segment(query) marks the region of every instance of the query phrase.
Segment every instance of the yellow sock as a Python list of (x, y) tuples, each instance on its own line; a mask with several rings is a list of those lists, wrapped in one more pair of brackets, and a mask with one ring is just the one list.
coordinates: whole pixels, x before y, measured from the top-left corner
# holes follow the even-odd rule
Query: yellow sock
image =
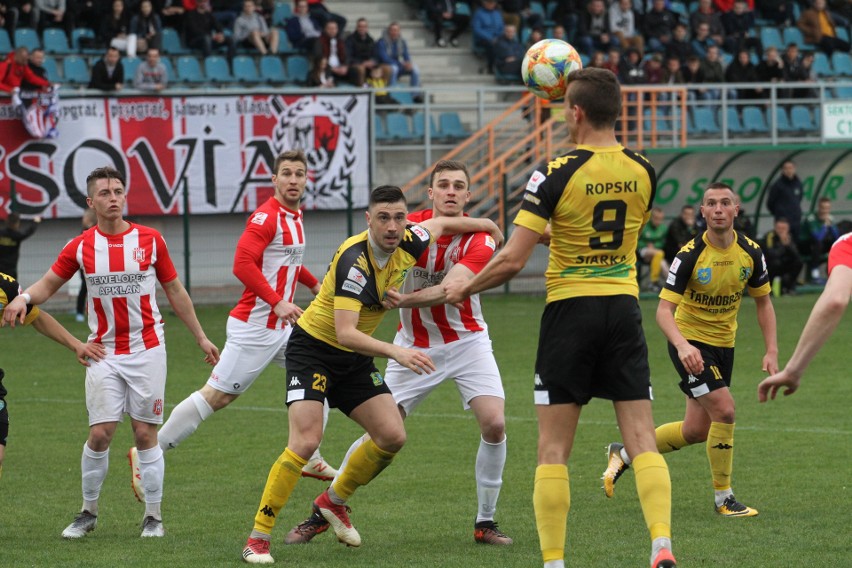
[(567, 517), (570, 507), (570, 486), (567, 466), (560, 464), (544, 464), (537, 467), (535, 477), (533, 500), (537, 527), (543, 559), (545, 563), (550, 561), (563, 559), (567, 526)]
[(669, 472), (666, 462), (660, 454), (653, 452), (645, 452), (635, 457), (633, 461), (634, 474), (639, 500), (652, 541), (659, 537), (671, 538), (671, 484)]
[(383, 450), (376, 445), (373, 440), (369, 439), (360, 445), (352, 454), (344, 469), (332, 486), (334, 493), (344, 501), (348, 500), (358, 487), (365, 485), (381, 473), (391, 462), (396, 454)]
[(682, 432), (683, 421), (662, 424), (656, 430), (656, 442), (659, 453), (664, 454), (681, 449), (689, 444), (684, 438)]
[(254, 530), (265, 534), (271, 534), (276, 518), (280, 511), (287, 502), (296, 484), (301, 476), (301, 470), (307, 462), (288, 448), (283, 452), (270, 470), (258, 511), (255, 517)]
[(657, 283), (660, 277), (662, 261), (665, 253), (661, 250), (657, 250), (651, 260), (650, 265), (650, 279), (652, 283)]
[(712, 474), (714, 489), (719, 490), (730, 490), (733, 461), (733, 442), (734, 424), (712, 422), (708, 434), (706, 445), (706, 450)]

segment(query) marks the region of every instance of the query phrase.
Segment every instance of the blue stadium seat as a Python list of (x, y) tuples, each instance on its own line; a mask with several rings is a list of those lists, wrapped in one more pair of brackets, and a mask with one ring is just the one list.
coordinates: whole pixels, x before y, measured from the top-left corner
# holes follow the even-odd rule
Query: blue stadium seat
[(701, 134), (720, 134), (720, 128), (715, 115), (712, 109), (707, 107), (697, 107), (693, 109), (693, 121), (696, 133)]
[(44, 61), (44, 66), (48, 80), (54, 83), (61, 83), (61, 79), (56, 61), (53, 57), (46, 57)]
[(754, 133), (760, 133), (765, 134), (769, 132), (769, 128), (767, 124), (765, 116), (762, 109), (756, 106), (747, 106), (743, 108), (743, 126), (747, 132)]
[(796, 131), (809, 131), (816, 130), (817, 127), (812, 118), (809, 109), (803, 105), (794, 105), (790, 112), (790, 120), (792, 129)]
[(162, 30), (162, 37), (161, 41), (162, 49), (162, 53), (170, 55), (187, 55), (191, 53), (191, 51), (183, 46), (181, 41), (180, 36), (176, 30), (170, 27), (164, 27)]
[(7, 31), (5, 28), (0, 28), (0, 55), (4, 56), (13, 50), (11, 40)]
[(253, 57), (241, 55), (234, 57), (232, 64), (233, 74), (235, 79), (245, 84), (250, 84), (254, 85), (263, 82), (263, 79), (259, 76), (257, 68), (255, 65)]
[(849, 35), (846, 29), (838, 25), (835, 29), (836, 34), (838, 39), (840, 39), (844, 41), (849, 42)]
[[(736, 107), (727, 107), (726, 117), (727, 119), (727, 129), (729, 133), (744, 133), (745, 129), (740, 120), (740, 118)], [(719, 123), (724, 125), (721, 114), (722, 110), (720, 109)]]
[(788, 115), (786, 109), (782, 106), (776, 106), (776, 127), (779, 133), (786, 133), (791, 132), (795, 130), (790, 123)]
[(44, 48), (46, 53), (61, 54), (69, 54), (73, 53), (68, 43), (67, 37), (64, 30), (56, 28), (48, 28), (43, 33), (42, 37)]
[(770, 47), (774, 47), (783, 52), (785, 45), (782, 36), (779, 30), (774, 27), (762, 27), (760, 33), (760, 38), (764, 49)]
[(73, 86), (88, 85), (90, 78), (89, 69), (87, 63), (82, 57), (76, 56), (68, 56), (63, 59), (63, 81)]
[(838, 87), (834, 90), (836, 90), (836, 98), (844, 99), (848, 99), (852, 100), (852, 87)]
[(271, 20), (273, 25), (277, 26), (279, 25), (283, 26), (288, 18), (292, 17), (292, 9), (290, 3), (278, 1), (275, 4)]
[[(424, 112), (420, 111), (413, 114), (413, 133), (416, 138), (425, 138), (425, 117)], [(439, 131), (435, 122), (434, 117), (430, 115), (430, 137), (433, 139), (440, 138)]]
[(673, 12), (679, 16), (680, 21), (685, 22), (689, 22), (689, 13), (687, 8), (685, 4), (681, 2), (671, 2), (669, 9)]
[(831, 64), (826, 54), (822, 52), (816, 52), (814, 55), (813, 72), (819, 77), (827, 77), (829, 78), (834, 77), (835, 73), (831, 66)]
[(287, 79), (283, 64), (279, 56), (273, 55), (266, 55), (261, 57), (260, 62), (260, 75), (267, 83), (274, 84), (280, 84), (286, 82)]
[(303, 56), (296, 55), (294, 56), (289, 56), (286, 61), (286, 72), (289, 81), (299, 84), (304, 84), (306, 83), (309, 70), (309, 64), (307, 59)]
[[(136, 70), (142, 60), (137, 57), (135, 59), (124, 56), (121, 59), (124, 70), (125, 82), (132, 86), (136, 71)], [(161, 58), (162, 60), (166, 58)]]
[(414, 105), (413, 96), (411, 92), (405, 91), (399, 91), (397, 92), (390, 92), (391, 96), (398, 101), (401, 105), (405, 106), (409, 106)]
[(166, 70), (167, 78), (170, 83), (176, 82), (178, 78), (175, 70), (169, 57), (165, 57), (161, 56), (160, 60)]
[(459, 114), (456, 112), (443, 112), (439, 117), (439, 129), (442, 135), (449, 138), (466, 138), (470, 136), (470, 132), (463, 127)]
[(37, 33), (35, 30), (28, 28), (16, 28), (14, 36), (14, 42), (15, 48), (22, 47), (26, 47), (31, 51), (42, 46)]
[(278, 54), (283, 55), (295, 54), (299, 53), (299, 50), (293, 47), (288, 37), (285, 29), (278, 27), (279, 37), (279, 45)]
[(214, 55), (210, 55), (204, 59), (204, 66), (205, 74), (208, 80), (215, 83), (230, 83), (236, 81), (232, 74), (226, 58), (222, 56)]
[(783, 29), (783, 40), (785, 45), (792, 43), (796, 43), (800, 50), (813, 50), (815, 46), (805, 43), (802, 33), (796, 26), (790, 26)]
[[(93, 47), (96, 42), (96, 36), (93, 29), (82, 27), (80, 28), (76, 28), (72, 31), (71, 40), (71, 48), (73, 52), (87, 54), (99, 53), (104, 50), (96, 49)], [(88, 47), (83, 47), (84, 43)]]
[(195, 56), (187, 55), (176, 58), (176, 72), (178, 81), (191, 85), (199, 85), (206, 82), (206, 78), (203, 72), (198, 60)]
[(375, 139), (378, 141), (386, 141), (390, 140), (390, 139), (384, 125), (384, 122), (379, 114), (374, 114), (374, 123)]
[(836, 77), (852, 77), (852, 56), (848, 53), (836, 51), (832, 54), (831, 63)]
[(404, 140), (409, 140), (415, 138), (407, 115), (399, 112), (391, 112), (386, 115), (385, 119), (388, 136), (392, 139), (397, 141)]

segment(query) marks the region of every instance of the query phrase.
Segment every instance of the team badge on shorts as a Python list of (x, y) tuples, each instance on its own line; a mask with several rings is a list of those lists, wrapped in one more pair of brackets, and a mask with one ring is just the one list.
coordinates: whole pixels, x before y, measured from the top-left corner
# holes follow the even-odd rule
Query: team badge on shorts
[(707, 284), (710, 282), (712, 273), (711, 272), (711, 268), (707, 267), (709, 268), (704, 268), (698, 269), (697, 274), (697, 278), (700, 284)]
[(384, 381), (382, 375), (377, 370), (370, 375), (373, 381), (374, 386), (378, 386), (377, 387), (382, 385)]
[(154, 402), (153, 407), (153, 411), (154, 415), (158, 416), (162, 415), (163, 411), (163, 400), (161, 399), (156, 399)]

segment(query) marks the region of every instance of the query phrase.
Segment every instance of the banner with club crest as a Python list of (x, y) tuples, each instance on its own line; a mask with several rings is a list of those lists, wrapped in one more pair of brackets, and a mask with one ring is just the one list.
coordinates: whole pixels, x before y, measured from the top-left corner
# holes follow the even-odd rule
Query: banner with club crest
[(49, 217), (78, 217), (86, 206), (85, 178), (92, 169), (109, 164), (126, 175), (128, 190), (127, 215), (176, 215), (184, 213), (184, 190), (188, 198), (188, 211), (193, 214), (219, 214), (251, 211), (273, 194), (271, 179), (275, 156), (284, 150), (304, 149), (308, 160), (309, 180), (303, 203), (306, 209), (346, 209), (350, 182), (352, 207), (366, 207), (369, 194), (369, 94), (278, 95), (252, 94), (243, 96), (217, 95), (175, 97), (159, 96), (68, 99), (60, 102), (59, 138), (32, 140), (10, 105), (0, 103), (0, 219), (13, 208), (19, 213)]

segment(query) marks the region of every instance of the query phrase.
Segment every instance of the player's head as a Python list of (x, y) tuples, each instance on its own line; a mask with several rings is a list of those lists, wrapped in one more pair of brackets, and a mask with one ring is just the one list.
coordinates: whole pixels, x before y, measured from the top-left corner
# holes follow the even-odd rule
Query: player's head
[(86, 179), (86, 184), (88, 197), (87, 202), (95, 211), (99, 219), (103, 218), (107, 220), (121, 220), (126, 199), (126, 187), (124, 177), (118, 170), (110, 166), (105, 166), (93, 170)]
[(459, 216), (463, 214), (464, 208), (470, 198), (470, 176), (465, 164), (459, 161), (447, 160), (440, 160), (434, 167), (430, 176), (430, 185), (428, 189), (428, 195), (433, 204), (433, 211), (436, 216)]
[(733, 230), (733, 222), (739, 211), (739, 198), (730, 186), (721, 182), (713, 182), (705, 189), (702, 200), (701, 213), (707, 224), (708, 229), (718, 232), (725, 232)]
[(307, 158), (302, 150), (290, 150), (280, 153), (276, 158), (274, 164), (274, 173), (272, 177), (272, 181), (275, 188), (275, 197), (279, 202), (292, 210), (298, 210), (300, 201), (304, 193), (307, 181)]
[(391, 253), (397, 249), (405, 232), (407, 212), (407, 205), (405, 197), (401, 189), (396, 186), (384, 185), (376, 188), (371, 192), (366, 218), (370, 237), (375, 244), (384, 252)]
[(577, 132), (584, 125), (592, 130), (600, 130), (613, 129), (616, 121), (621, 111), (621, 95), (620, 88), (617, 78), (612, 72), (606, 69), (589, 67), (571, 72), (568, 77), (568, 86), (565, 98), (566, 124), (573, 140)]

